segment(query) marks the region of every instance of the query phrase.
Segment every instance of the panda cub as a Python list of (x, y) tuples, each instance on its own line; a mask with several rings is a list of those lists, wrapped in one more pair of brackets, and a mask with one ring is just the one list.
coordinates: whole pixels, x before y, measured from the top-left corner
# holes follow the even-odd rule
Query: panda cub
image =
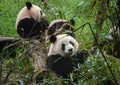
[(17, 17), (16, 22), (16, 29), (18, 34), (23, 38), (39, 37), (40, 37), (40, 34), (41, 36), (43, 32), (44, 33), (47, 28), (48, 24), (48, 22), (45, 18), (45, 14), (42, 12), (41, 8), (37, 7), (39, 6), (33, 5), (29, 2), (26, 2), (26, 6), (21, 9)]
[(61, 34), (56, 36), (52, 35), (50, 38), (50, 42), (52, 43), (50, 46), (48, 54), (47, 63), (46, 61), (47, 65), (48, 69), (49, 69), (54, 72), (59, 76), (61, 76), (65, 78), (67, 78), (69, 73), (72, 72), (73, 68), (73, 65), (71, 60), (71, 56), (72, 56), (77, 52), (78, 48), (78, 42), (71, 36), (67, 34)]
[[(64, 31), (62, 30), (68, 30), (72, 32), (66, 34), (69, 34), (74, 37), (75, 35), (74, 34), (74, 30), (73, 26), (75, 25), (75, 21), (72, 19), (69, 21), (62, 19), (55, 19), (57, 20), (53, 20), (50, 24), (48, 28), (47, 34), (48, 36), (53, 34), (58, 31), (60, 30)], [(59, 32), (58, 34), (60, 34)]]
[(114, 27), (109, 30), (109, 35), (105, 37), (107, 38), (101, 42), (100, 45), (103, 49), (104, 47), (104, 49), (108, 55), (111, 55), (115, 57), (120, 59), (120, 55), (119, 57), (120, 53), (120, 49), (119, 51), (120, 46), (119, 42), (120, 44), (120, 31), (119, 27), (114, 26)]

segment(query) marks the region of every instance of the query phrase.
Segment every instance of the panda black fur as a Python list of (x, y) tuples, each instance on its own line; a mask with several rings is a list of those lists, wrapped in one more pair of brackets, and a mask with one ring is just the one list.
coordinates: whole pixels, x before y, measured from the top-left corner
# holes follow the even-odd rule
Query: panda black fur
[(75, 25), (75, 21), (72, 19), (69, 21), (62, 19), (56, 19), (58, 20), (53, 20), (50, 24), (48, 28), (48, 30), (47, 35), (51, 35), (55, 33), (57, 31), (61, 29), (61, 28), (65, 30), (70, 30), (72, 32), (70, 33), (74, 38), (75, 34), (74, 36), (74, 30), (73, 26)]
[(72, 56), (77, 52), (78, 48), (78, 43), (74, 38), (67, 34), (62, 34), (55, 36), (53, 34), (50, 38), (50, 40), (52, 43), (50, 46), (48, 54), (47, 63), (47, 65), (48, 69), (52, 70), (54, 72), (59, 76), (61, 76), (65, 78), (67, 78), (69, 73), (72, 72), (73, 68), (73, 65), (71, 60), (71, 56)]
[(40, 32), (45, 32), (46, 28), (47, 30), (48, 22), (45, 18), (45, 14), (42, 12), (41, 8), (37, 7), (39, 6), (33, 5), (29, 2), (26, 2), (26, 6), (21, 9), (17, 17), (16, 22), (16, 29), (18, 34), (23, 38), (27, 38), (39, 36), (43, 33)]
[[(108, 36), (106, 36), (106, 37), (101, 43), (100, 41), (99, 47), (103, 49), (104, 49), (105, 53), (107, 53), (107, 54), (117, 58), (120, 59), (120, 55), (119, 57), (120, 53), (120, 49), (119, 51), (120, 46), (119, 42), (120, 44), (120, 29), (116, 27), (114, 27), (110, 29), (109, 32)], [(92, 49), (92, 52), (93, 54), (97, 52), (96, 51), (97, 47), (95, 45)]]
[(109, 30), (109, 34), (110, 35), (106, 36), (106, 39), (100, 43), (100, 45), (103, 49), (104, 46), (106, 46), (106, 49), (104, 49), (108, 55), (111, 55), (119, 59), (120, 59), (120, 55), (119, 57), (120, 53), (120, 49), (119, 51), (120, 46), (119, 42), (120, 44), (120, 31), (119, 27), (114, 26), (114, 27)]

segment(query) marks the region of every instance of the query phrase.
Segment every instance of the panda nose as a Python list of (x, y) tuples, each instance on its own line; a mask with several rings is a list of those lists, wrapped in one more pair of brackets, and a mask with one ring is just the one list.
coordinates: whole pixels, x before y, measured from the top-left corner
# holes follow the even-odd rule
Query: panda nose
[(70, 50), (69, 48), (69, 52), (72, 52), (73, 51), (72, 47)]

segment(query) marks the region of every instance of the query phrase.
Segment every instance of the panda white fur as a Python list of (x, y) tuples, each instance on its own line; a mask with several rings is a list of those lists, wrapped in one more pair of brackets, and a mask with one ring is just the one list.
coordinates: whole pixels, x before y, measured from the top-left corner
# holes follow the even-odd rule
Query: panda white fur
[(120, 38), (120, 29), (117, 27), (115, 26), (109, 30), (109, 35), (105, 37), (109, 40), (113, 40), (114, 35), (115, 36), (119, 38)]
[[(120, 59), (120, 55), (119, 57), (120, 53), (120, 49), (119, 51), (120, 45), (119, 46), (120, 40), (120, 31), (119, 27), (114, 26), (114, 27), (109, 30), (109, 33), (107, 37), (106, 35), (106, 37), (102, 42), (101, 41), (99, 45), (103, 50), (104, 48), (105, 53), (107, 53), (107, 54), (117, 58)], [(95, 46), (91, 49), (93, 50), (90, 52), (95, 53), (96, 53), (97, 46)]]
[[(120, 40), (119, 41), (120, 37), (120, 29), (117, 27), (115, 26), (109, 30), (109, 35), (105, 37), (107, 38), (101, 42), (100, 45), (103, 49), (104, 47), (104, 49), (108, 55), (111, 55), (115, 57), (120, 59), (119, 55), (120, 55), (119, 49), (120, 45), (119, 46)], [(96, 49), (95, 48), (95, 50), (96, 50)]]
[[(73, 32), (74, 30), (73, 26), (75, 25), (75, 21), (72, 19), (69, 21), (62, 19), (55, 19), (57, 20), (53, 20), (50, 24), (48, 28), (47, 35), (51, 35), (55, 33), (57, 31), (61, 29), (68, 30), (70, 30), (72, 33), (70, 33), (74, 38), (74, 32)], [(58, 34), (60, 34), (59, 32)]]
[(45, 29), (47, 29), (48, 23), (49, 22), (45, 19), (45, 15), (42, 11), (41, 8), (35, 5), (33, 5), (29, 2), (26, 2), (26, 6), (21, 9), (17, 17), (16, 22), (16, 29), (18, 34), (23, 38), (28, 38), (38, 36), (42, 34), (41, 32), (45, 32)]
[(65, 78), (69, 76), (68, 75), (73, 69), (73, 65), (71, 61), (71, 56), (72, 56), (77, 52), (78, 48), (78, 42), (71, 36), (67, 34), (61, 34), (56, 36), (52, 35), (50, 38), (50, 42), (52, 42), (52, 44), (50, 46), (48, 54), (47, 63), (46, 61), (48, 69), (52, 70), (54, 72), (59, 76), (61, 76)]

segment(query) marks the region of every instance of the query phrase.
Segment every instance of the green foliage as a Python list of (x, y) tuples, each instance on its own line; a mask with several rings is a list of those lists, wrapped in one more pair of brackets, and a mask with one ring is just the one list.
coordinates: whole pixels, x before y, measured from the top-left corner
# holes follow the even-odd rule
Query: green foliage
[[(103, 58), (100, 54), (98, 50), (96, 54), (92, 55), (91, 53), (88, 59), (83, 65), (79, 64), (78, 63), (78, 67), (75, 67), (74, 71), (70, 74), (70, 78), (66, 79), (56, 77), (54, 73), (50, 72), (45, 77), (40, 83), (44, 85), (109, 85), (109, 84), (113, 85), (114, 81), (108, 68), (107, 67), (105, 62)], [(73, 16), (77, 16), (75, 17), (74, 18), (76, 23), (75, 25), (75, 29), (76, 29), (88, 21), (90, 21), (90, 23), (94, 31), (96, 31), (95, 20), (96, 15), (96, 11), (97, 9), (98, 11), (101, 0), (53, 0), (48, 0), (48, 6), (49, 10), (45, 8), (43, 4), (42, 5), (41, 0), (29, 0), (33, 3), (40, 6), (48, 17), (49, 22), (50, 22), (55, 19), (59, 19), (60, 18), (70, 20)], [(11, 58), (5, 58), (3, 65), (2, 72), (2, 76), (4, 81), (6, 77), (8, 72), (11, 72), (9, 77), (8, 78), (8, 84), (20, 84), (18, 83), (25, 84), (31, 83), (33, 82), (32, 77), (34, 74), (33, 69), (31, 65), (31, 62), (28, 61), (28, 57), (29, 57), (27, 49), (26, 49), (23, 44), (22, 46), (17, 48), (18, 49), (14, 49), (18, 55), (15, 59)], [(15, 23), (17, 15), (20, 9), (24, 6), (26, 1), (30, 1), (28, 0), (0, 0), (0, 36), (5, 36), (10, 37), (10, 36), (14, 37), (18, 37), (18, 35), (16, 32), (15, 27)], [(80, 46), (80, 50), (83, 49), (88, 49), (90, 52), (94, 38), (90, 30), (89, 26), (86, 25), (84, 28), (82, 28), (75, 32), (77, 40), (78, 40)], [(120, 60), (114, 58), (110, 56), (106, 55), (111, 68), (115, 76), (119, 83), (120, 85)], [(104, 39), (108, 32), (109, 25), (111, 24), (109, 20), (107, 19), (106, 19), (103, 25), (103, 29), (100, 35), (100, 40)], [(93, 4), (95, 3), (95, 1), (99, 1), (98, 2), (97, 4)]]

